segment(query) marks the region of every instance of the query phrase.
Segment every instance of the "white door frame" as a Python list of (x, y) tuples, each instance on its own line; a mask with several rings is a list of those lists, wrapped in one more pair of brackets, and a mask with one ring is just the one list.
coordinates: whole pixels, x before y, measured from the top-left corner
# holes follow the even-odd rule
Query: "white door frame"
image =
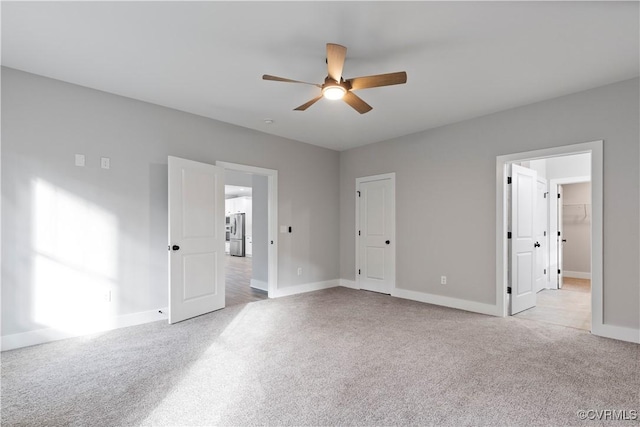
[[(557, 261), (558, 252), (557, 237), (559, 227), (558, 226), (558, 200), (557, 196), (558, 192), (558, 185), (591, 182), (591, 176), (577, 176), (575, 177), (558, 178), (549, 180), (549, 187), (550, 202), (553, 200), (549, 205), (549, 269), (554, 271), (555, 273), (549, 276), (549, 282), (551, 289), (558, 289), (558, 276), (557, 272), (558, 268)], [(555, 244), (550, 243), (553, 236), (556, 240)]]
[(499, 312), (503, 317), (507, 315), (508, 303), (507, 288), (508, 284), (507, 263), (507, 225), (507, 167), (509, 163), (586, 153), (591, 153), (591, 174), (592, 220), (591, 224), (592, 246), (591, 258), (592, 274), (592, 289), (591, 296), (592, 318), (592, 333), (596, 335), (609, 336), (611, 332), (608, 325), (604, 325), (603, 320), (603, 140), (590, 142), (497, 156), (496, 163), (496, 304)]
[(268, 297), (273, 298), (276, 296), (278, 275), (278, 244), (277, 240), (278, 222), (278, 171), (276, 170), (221, 161), (216, 161), (216, 166), (221, 166), (226, 170), (230, 170), (258, 175), (266, 176), (268, 180), (268, 240), (272, 243), (268, 245)]
[[(360, 228), (360, 206), (359, 199), (357, 194), (360, 190), (360, 183), (365, 182), (387, 179), (390, 179), (393, 189), (393, 208), (395, 212), (396, 173), (392, 172), (393, 173), (388, 173), (363, 177), (356, 178), (355, 211), (355, 231), (354, 235), (356, 252), (355, 250), (355, 281), (356, 289), (361, 289), (360, 284), (360, 278), (357, 273), (359, 266), (360, 253), (359, 246), (358, 231)], [(393, 232), (393, 246), (394, 250), (393, 254), (396, 267), (390, 291), (391, 296), (395, 294), (396, 286), (397, 262), (395, 248), (397, 248), (396, 222), (394, 221), (392, 226)]]

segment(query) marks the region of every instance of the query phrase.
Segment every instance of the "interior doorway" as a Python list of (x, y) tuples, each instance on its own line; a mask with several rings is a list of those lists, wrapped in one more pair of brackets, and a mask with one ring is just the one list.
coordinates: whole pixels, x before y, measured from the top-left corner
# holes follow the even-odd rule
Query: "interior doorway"
[[(557, 184), (557, 180), (551, 180), (552, 184), (548, 187), (551, 201), (556, 205), (557, 221), (554, 221), (553, 242), (556, 255), (557, 269), (549, 276), (553, 278), (540, 287), (536, 287), (537, 297), (535, 306), (514, 315), (519, 318), (538, 321), (586, 330), (591, 330), (591, 234), (590, 226), (591, 214), (591, 185), (589, 176), (569, 177), (560, 179), (566, 184)], [(575, 160), (575, 156), (553, 158), (554, 162), (561, 166)], [(536, 261), (537, 265), (549, 271), (549, 262), (541, 256)], [(541, 214), (544, 210), (538, 205), (537, 210)], [(587, 165), (590, 159), (582, 159)]]
[(225, 169), (225, 215), (226, 233), (225, 252), (227, 305), (249, 302), (275, 296), (277, 288), (277, 171), (253, 166), (217, 161), (216, 165)]
[(602, 141), (497, 157), (498, 170), (497, 229), (497, 248), (498, 301), (504, 314), (598, 332), (602, 322)]
[[(268, 298), (268, 267), (267, 263), (268, 241), (268, 220), (267, 177), (228, 169), (225, 174), (225, 291), (226, 306), (242, 304), (262, 300)], [(255, 247), (257, 257), (253, 257)]]

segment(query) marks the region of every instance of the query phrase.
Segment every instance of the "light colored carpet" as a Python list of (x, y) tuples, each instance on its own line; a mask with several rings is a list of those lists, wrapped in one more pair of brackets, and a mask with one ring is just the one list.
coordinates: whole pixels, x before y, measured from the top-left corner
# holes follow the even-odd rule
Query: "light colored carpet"
[(2, 425), (71, 425), (94, 426), (153, 425), (473, 425), (603, 425), (597, 421), (581, 421), (576, 414), (579, 409), (640, 410), (640, 345), (595, 337), (575, 329), (511, 318), (496, 318), (342, 288), (235, 306), (172, 326), (159, 322), (117, 330), (93, 337), (72, 339), (2, 353)]

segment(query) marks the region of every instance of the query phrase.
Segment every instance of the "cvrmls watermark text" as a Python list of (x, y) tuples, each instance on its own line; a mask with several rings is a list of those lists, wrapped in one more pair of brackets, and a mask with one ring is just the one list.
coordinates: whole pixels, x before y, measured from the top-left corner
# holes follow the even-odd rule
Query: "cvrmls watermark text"
[(578, 410), (577, 413), (578, 418), (582, 420), (615, 421), (634, 421), (639, 419), (637, 410), (627, 410), (605, 409), (600, 410), (592, 409), (587, 409), (585, 410)]

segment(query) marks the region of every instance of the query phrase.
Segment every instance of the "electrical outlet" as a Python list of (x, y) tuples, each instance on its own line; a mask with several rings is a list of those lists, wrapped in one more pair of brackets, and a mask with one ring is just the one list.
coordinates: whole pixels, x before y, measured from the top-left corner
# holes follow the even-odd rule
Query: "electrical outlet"
[(301, 276), (303, 272), (302, 267), (298, 267), (297, 271), (297, 275), (300, 276)]
[(441, 276), (441, 283), (442, 285), (446, 285), (447, 283), (447, 277), (445, 276)]

